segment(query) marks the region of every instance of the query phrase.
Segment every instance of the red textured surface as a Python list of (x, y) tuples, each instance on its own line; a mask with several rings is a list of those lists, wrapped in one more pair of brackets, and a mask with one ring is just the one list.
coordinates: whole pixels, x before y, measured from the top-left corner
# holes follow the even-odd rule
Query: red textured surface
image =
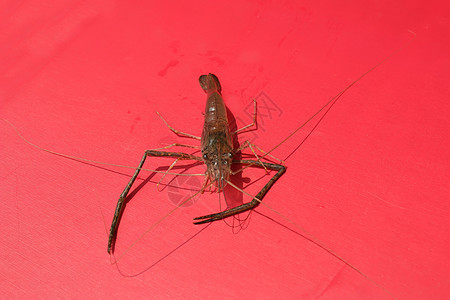
[[(348, 84), (401, 46), (398, 53), (355, 85), (337, 103), (305, 142), (286, 160), (288, 171), (264, 199), (267, 204), (305, 229), (387, 291), (370, 281), (297, 233), (301, 231), (263, 205), (252, 214), (247, 228), (236, 234), (223, 222), (216, 222), (191, 238), (204, 227), (192, 226), (192, 218), (218, 210), (217, 197), (205, 194), (192, 206), (178, 210), (137, 243), (119, 262), (120, 273), (106, 253), (107, 233), (118, 197), (133, 170), (80, 162), (43, 152), (26, 144), (6, 122), (0, 122), (0, 228), (0, 293), (4, 297), (70, 297), (111, 298), (161, 296), (199, 298), (219, 296), (228, 297), (352, 299), (390, 299), (389, 293), (401, 299), (445, 299), (450, 297), (449, 182), (449, 24), (448, 6), (429, 0), (419, 5), (387, 1), (329, 1), (313, 4), (290, 1), (280, 4), (254, 1), (217, 5), (210, 1), (192, 3), (83, 1), (4, 1), (0, 6), (0, 117), (11, 121), (26, 138), (41, 147), (66, 154), (111, 163), (136, 166), (145, 149), (160, 147), (174, 141), (197, 143), (174, 137), (155, 114), (157, 110), (176, 128), (199, 135), (205, 98), (197, 82), (198, 75), (212, 71), (220, 77), (227, 105), (241, 125), (250, 119), (244, 109), (262, 90), (272, 101), (266, 107), (260, 100), (260, 129), (241, 138), (256, 136), (255, 143), (267, 150), (272, 148)], [(128, 204), (119, 231), (116, 252), (119, 256), (150, 226), (174, 207), (168, 199), (178, 190), (156, 191), (156, 177), (152, 177)], [(315, 123), (310, 124), (272, 153), (285, 159), (301, 142)], [(260, 188), (269, 177), (250, 177), (250, 193)], [(146, 167), (167, 166), (172, 161), (151, 161)], [(136, 184), (149, 176), (146, 172)]]

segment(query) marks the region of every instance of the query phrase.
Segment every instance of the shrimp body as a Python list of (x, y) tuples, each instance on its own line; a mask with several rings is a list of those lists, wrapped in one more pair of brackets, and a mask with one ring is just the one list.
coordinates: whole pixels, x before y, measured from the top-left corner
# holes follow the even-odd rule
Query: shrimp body
[(202, 88), (207, 93), (207, 98), (205, 112), (205, 119), (201, 139), (201, 146), (202, 156), (207, 168), (207, 174), (210, 181), (221, 190), (229, 179), (231, 170), (230, 168), (233, 156), (233, 145), (227, 117), (226, 107), (221, 94), (221, 86), (217, 77), (213, 74), (209, 74), (200, 76), (199, 81)]

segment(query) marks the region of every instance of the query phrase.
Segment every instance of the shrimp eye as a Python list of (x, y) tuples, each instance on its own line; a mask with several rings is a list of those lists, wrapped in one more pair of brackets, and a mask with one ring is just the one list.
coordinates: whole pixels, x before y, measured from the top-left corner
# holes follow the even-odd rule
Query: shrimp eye
[(223, 165), (227, 165), (228, 163), (228, 161), (227, 160), (223, 160), (222, 163)]
[(204, 160), (208, 159), (208, 155), (205, 153), (204, 155), (203, 153), (203, 158)]
[(227, 159), (232, 158), (233, 154), (232, 156), (232, 153), (224, 153), (222, 156), (223, 159)]

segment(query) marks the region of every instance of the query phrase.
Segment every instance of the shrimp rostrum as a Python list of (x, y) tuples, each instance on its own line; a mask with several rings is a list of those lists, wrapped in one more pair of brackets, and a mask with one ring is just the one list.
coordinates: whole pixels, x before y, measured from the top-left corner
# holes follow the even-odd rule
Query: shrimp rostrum
[[(173, 152), (154, 150), (146, 150), (135, 172), (119, 198), (113, 218), (108, 241), (108, 253), (112, 252), (117, 234), (119, 221), (124, 209), (125, 200), (145, 161), (148, 156), (177, 158), (175, 160), (193, 160), (205, 163), (207, 168), (203, 185), (200, 192), (204, 191), (208, 186), (214, 185), (220, 193), (227, 184), (233, 185), (230, 181), (231, 169), (231, 164), (239, 164), (272, 170), (277, 172), (250, 202), (216, 213), (194, 218), (194, 225), (202, 224), (216, 221), (253, 209), (258, 206), (271, 187), (282, 175), (286, 171), (286, 167), (281, 164), (262, 162), (255, 153), (256, 160), (239, 160), (233, 159), (238, 152), (249, 146), (254, 153), (255, 146), (247, 141), (238, 148), (234, 150), (232, 139), (233, 135), (243, 131), (256, 124), (256, 101), (253, 123), (230, 133), (226, 109), (221, 93), (221, 86), (217, 77), (212, 73), (200, 76), (199, 81), (201, 87), (207, 95), (204, 124), (201, 137), (194, 136), (174, 129), (163, 119), (170, 130), (179, 135), (196, 139), (201, 141), (201, 157), (183, 152)], [(168, 148), (175, 145), (196, 148), (194, 146), (174, 144), (163, 148)], [(262, 157), (269, 154), (265, 153)]]

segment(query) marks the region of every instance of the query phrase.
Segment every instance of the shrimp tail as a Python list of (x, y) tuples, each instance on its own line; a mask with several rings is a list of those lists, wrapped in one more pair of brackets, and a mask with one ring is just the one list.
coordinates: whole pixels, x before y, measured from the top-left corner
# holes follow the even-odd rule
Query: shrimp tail
[(201, 87), (206, 93), (209, 91), (216, 91), (220, 93), (221, 91), (221, 86), (219, 81), (216, 75), (210, 73), (207, 75), (201, 75), (199, 78), (199, 82)]

